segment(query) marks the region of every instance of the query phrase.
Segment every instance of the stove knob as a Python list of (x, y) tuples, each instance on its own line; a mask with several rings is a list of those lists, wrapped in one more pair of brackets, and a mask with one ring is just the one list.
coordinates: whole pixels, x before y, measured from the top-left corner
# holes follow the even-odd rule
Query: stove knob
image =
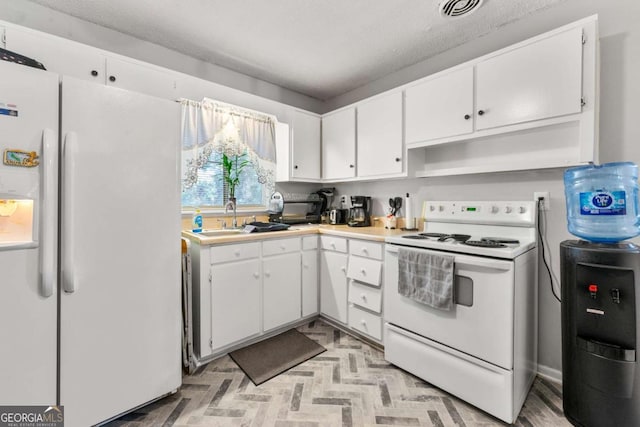
[(508, 206), (506, 206), (504, 210), (506, 214), (507, 213), (508, 214), (512, 212), (512, 207)]
[(435, 207), (434, 205), (430, 205), (430, 211), (433, 211), (431, 212), (435, 211)]
[(442, 212), (445, 210), (445, 207), (442, 205), (439, 206), (439, 211)]
[(496, 206), (492, 206), (491, 209), (491, 213), (495, 214), (499, 212), (499, 208)]
[(526, 207), (522, 206), (520, 207), (519, 208), (519, 213), (522, 214), (526, 212)]

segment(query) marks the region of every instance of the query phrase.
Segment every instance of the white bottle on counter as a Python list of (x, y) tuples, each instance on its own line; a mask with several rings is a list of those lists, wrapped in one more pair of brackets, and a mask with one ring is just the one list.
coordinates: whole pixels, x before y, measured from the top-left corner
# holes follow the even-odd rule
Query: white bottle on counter
[(203, 224), (203, 218), (200, 209), (196, 209), (193, 214), (192, 219), (192, 231), (196, 233), (202, 232)]

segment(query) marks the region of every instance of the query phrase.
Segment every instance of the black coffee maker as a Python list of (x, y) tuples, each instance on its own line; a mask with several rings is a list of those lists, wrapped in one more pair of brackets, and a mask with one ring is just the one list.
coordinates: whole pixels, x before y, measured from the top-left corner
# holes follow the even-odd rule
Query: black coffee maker
[(352, 206), (350, 212), (348, 226), (355, 227), (362, 227), (371, 226), (371, 217), (372, 201), (370, 196), (351, 196), (351, 202)]

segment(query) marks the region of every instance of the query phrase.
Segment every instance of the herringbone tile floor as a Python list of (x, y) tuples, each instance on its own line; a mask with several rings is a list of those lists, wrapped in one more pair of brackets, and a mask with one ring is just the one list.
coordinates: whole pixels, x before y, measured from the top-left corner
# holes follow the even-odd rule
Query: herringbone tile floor
[[(327, 351), (256, 387), (227, 355), (197, 370), (194, 375), (185, 377), (179, 392), (107, 424), (112, 427), (117, 426), (145, 427), (150, 426), (272, 426), (280, 427), (343, 426), (374, 426), (395, 425), (418, 426), (504, 426), (504, 423), (386, 362), (381, 351), (318, 320), (297, 329), (326, 347)], [(515, 425), (522, 426), (558, 427), (572, 425), (563, 417), (561, 392), (558, 384), (537, 378)]]

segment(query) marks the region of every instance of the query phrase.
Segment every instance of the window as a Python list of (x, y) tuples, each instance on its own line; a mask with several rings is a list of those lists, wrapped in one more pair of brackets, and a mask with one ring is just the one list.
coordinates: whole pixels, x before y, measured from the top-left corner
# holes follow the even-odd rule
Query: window
[(266, 209), (269, 196), (274, 188), (275, 166), (275, 117), (251, 110), (245, 109), (205, 98), (202, 102), (182, 100), (182, 206), (190, 208), (197, 207), (222, 209), (234, 195), (237, 208)]
[[(222, 166), (222, 154), (213, 152), (204, 166), (197, 171), (198, 176), (196, 184), (189, 188), (183, 188), (182, 195), (182, 207), (200, 207), (223, 208), (225, 203), (229, 200), (229, 188), (223, 183), (224, 170)], [(262, 208), (266, 206), (265, 193), (265, 185), (260, 183), (254, 168), (250, 163), (242, 171), (240, 175), (240, 183), (236, 190), (236, 203), (239, 208), (245, 207)], [(246, 155), (239, 160), (246, 160)]]

